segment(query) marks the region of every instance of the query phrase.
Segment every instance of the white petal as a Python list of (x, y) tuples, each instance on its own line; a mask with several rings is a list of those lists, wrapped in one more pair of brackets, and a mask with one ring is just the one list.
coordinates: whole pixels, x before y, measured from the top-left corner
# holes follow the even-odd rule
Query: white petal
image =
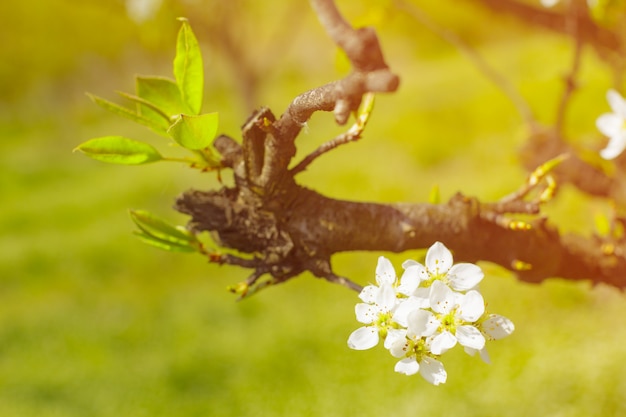
[(467, 347), (464, 347), (464, 350), (468, 355), (473, 356), (479, 351), (476, 349), (471, 348)]
[(399, 373), (407, 375), (413, 375), (420, 370), (420, 366), (416, 360), (414, 357), (403, 359), (396, 363), (394, 370)]
[(407, 333), (409, 337), (420, 337), (424, 336), (426, 337), (432, 335), (440, 325), (439, 320), (429, 311), (419, 309), (411, 312), (408, 317), (408, 326)]
[(393, 310), (397, 303), (396, 291), (391, 284), (382, 284), (382, 285), (376, 299), (376, 303), (380, 311), (389, 312)]
[(420, 263), (414, 260), (410, 259), (407, 260), (402, 263), (403, 270), (404, 269), (406, 269), (412, 266), (417, 265), (421, 265)]
[(609, 142), (606, 147), (600, 151), (600, 154), (603, 158), (608, 160), (613, 159), (620, 155), (626, 147), (626, 131), (622, 132), (616, 133), (609, 138)]
[(399, 341), (403, 343), (406, 341), (406, 337), (407, 331), (404, 329), (388, 329), (387, 335), (384, 342), (384, 347), (387, 349), (391, 349), (393, 345)]
[(376, 269), (376, 280), (379, 286), (385, 283), (390, 284), (394, 284), (396, 280), (396, 275), (392, 263), (386, 258), (380, 255)]
[(483, 348), (479, 350), (467, 347), (463, 348), (468, 355), (473, 356), (478, 352), (480, 357), (485, 363), (490, 364), (490, 358), (488, 353), (486, 347)]
[(419, 371), (423, 378), (433, 385), (438, 385), (446, 382), (447, 378), (447, 374), (442, 363), (436, 359), (428, 357), (424, 357), (419, 364)]
[(560, 1), (558, 0), (541, 0), (541, 4), (545, 7), (551, 7), (555, 5)]
[(512, 321), (505, 317), (497, 314), (492, 314), (489, 318), (482, 323), (482, 330), (490, 337), (497, 340), (505, 337), (509, 335), (514, 331), (515, 327)]
[(480, 318), (483, 314), (485, 309), (485, 305), (484, 300), (481, 294), (477, 291), (471, 290), (462, 297), (459, 303), (458, 309), (456, 313), (458, 317), (467, 322), (474, 322)]
[(359, 298), (366, 303), (370, 303), (371, 304), (375, 302), (379, 289), (377, 286), (371, 285), (366, 285), (362, 290), (359, 295)]
[(420, 287), (414, 292), (413, 297), (419, 300), (421, 304), (419, 308), (430, 308), (430, 288), (424, 287)]
[(431, 352), (436, 355), (439, 355), (444, 353), (448, 350), (455, 346), (457, 342), (457, 338), (448, 331), (444, 330), (443, 332), (435, 336), (432, 341), (431, 346)]
[(481, 359), (486, 363), (491, 363), (491, 359), (489, 356), (489, 352), (487, 352), (487, 348), (482, 348), (480, 351), (480, 359)]
[(490, 357), (486, 348), (485, 346), (484, 348), (480, 350), (480, 356), (484, 363), (491, 364)]
[(408, 296), (413, 295), (414, 291), (417, 289), (420, 283), (428, 278), (428, 274), (425, 267), (422, 265), (417, 263), (406, 268), (400, 280), (400, 284), (397, 291)]
[(485, 343), (485, 339), (483, 335), (476, 327), (468, 325), (462, 325), (456, 327), (456, 337), (460, 345), (467, 347), (480, 350), (484, 347)]
[(609, 104), (614, 113), (623, 118), (626, 118), (626, 102), (622, 96), (616, 91), (612, 89), (608, 89), (606, 98)]
[(360, 323), (369, 324), (373, 322), (378, 318), (379, 310), (373, 305), (362, 303), (360, 303), (355, 306), (355, 310), (356, 318)]
[(397, 340), (393, 342), (389, 348), (391, 355), (397, 358), (402, 358), (406, 357), (409, 347), (409, 341), (405, 338), (404, 340), (400, 339)]
[(348, 340), (348, 345), (351, 349), (360, 350), (364, 350), (369, 349), (377, 345), (379, 341), (379, 337), (377, 328), (373, 326), (367, 326), (359, 328), (351, 333)]
[(451, 252), (440, 242), (435, 242), (427, 251), (425, 263), (429, 273), (438, 275), (447, 273), (453, 263), (453, 258)]
[(421, 337), (423, 333), (426, 329), (427, 325), (433, 314), (425, 310), (418, 309), (412, 311), (408, 316), (408, 324), (407, 335), (412, 338), (418, 337), (417, 338)]
[(624, 122), (624, 119), (615, 114), (611, 113), (607, 113), (600, 116), (596, 119), (596, 126), (600, 132), (609, 137), (613, 135), (621, 130)]
[(451, 267), (448, 273), (448, 280), (452, 288), (457, 291), (466, 291), (474, 288), (484, 277), (484, 273), (479, 266), (469, 263), (460, 263)]
[(404, 327), (408, 327), (408, 317), (411, 312), (420, 308), (423, 304), (420, 299), (414, 297), (410, 297), (401, 301), (400, 301), (398, 305), (393, 314), (392, 320)]
[(456, 303), (454, 292), (445, 284), (441, 281), (437, 280), (432, 283), (430, 289), (429, 300), (431, 308), (436, 312), (442, 314), (447, 314), (455, 307)]

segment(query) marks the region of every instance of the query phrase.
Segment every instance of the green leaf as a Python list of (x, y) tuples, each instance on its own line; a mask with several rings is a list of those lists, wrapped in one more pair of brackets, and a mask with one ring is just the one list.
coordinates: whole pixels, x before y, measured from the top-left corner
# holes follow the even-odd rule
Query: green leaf
[(161, 124), (149, 118), (143, 116), (134, 111), (122, 106), (118, 105), (107, 100), (91, 94), (87, 94), (94, 102), (103, 108), (113, 113), (126, 118), (150, 128), (161, 135), (167, 136), (167, 127), (164, 127), (162, 123)]
[[(168, 127), (173, 116), (183, 113), (192, 113), (190, 109), (185, 105), (179, 88), (175, 81), (164, 77), (136, 77), (136, 92), (137, 96), (152, 104), (155, 107), (168, 116)], [(149, 106), (139, 106), (139, 114), (148, 118), (160, 118), (160, 115), (155, 113), (154, 109)]]
[(196, 236), (183, 228), (171, 225), (164, 220), (144, 210), (130, 210), (130, 216), (134, 223), (140, 228), (143, 233), (161, 241), (180, 246), (191, 246), (198, 243)]
[(200, 113), (203, 99), (203, 65), (201, 53), (197, 40), (187, 20), (181, 17), (182, 26), (178, 34), (176, 52), (173, 68), (174, 75), (181, 92), (183, 100), (187, 105), (191, 111), (191, 113), (196, 115)]
[(182, 114), (168, 130), (168, 134), (180, 145), (187, 149), (194, 150), (198, 150), (206, 148), (211, 144), (216, 135), (219, 121), (218, 113), (208, 113), (198, 116), (190, 116)]
[(440, 195), (440, 190), (438, 185), (433, 185), (433, 186), (430, 191), (428, 200), (430, 204), (440, 204), (441, 200)]
[(152, 146), (148, 144), (119, 136), (107, 136), (89, 140), (75, 148), (74, 151), (79, 151), (92, 158), (100, 161), (117, 164), (132, 165), (138, 165), (157, 161), (162, 159), (161, 154)]
[(141, 231), (135, 231), (134, 234), (143, 242), (150, 245), (158, 248), (164, 250), (172, 252), (183, 252), (188, 253), (197, 252), (198, 249), (196, 247), (188, 245), (181, 245), (162, 240), (155, 237), (147, 234)]
[[(165, 129), (169, 128), (170, 124), (170, 117), (161, 109), (154, 104), (138, 96), (118, 91), (117, 93), (122, 97), (130, 101), (132, 101), (138, 104), (138, 115), (152, 119), (156, 123), (162, 124)], [(150, 112), (144, 111), (142, 115), (142, 108), (146, 108), (152, 111)], [(157, 116), (159, 117), (152, 117)]]

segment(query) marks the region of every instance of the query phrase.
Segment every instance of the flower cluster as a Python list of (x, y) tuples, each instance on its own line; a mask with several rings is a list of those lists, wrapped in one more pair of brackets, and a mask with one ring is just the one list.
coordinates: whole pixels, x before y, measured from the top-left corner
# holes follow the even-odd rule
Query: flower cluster
[(466, 263), (453, 264), (452, 254), (442, 243), (436, 242), (427, 251), (425, 265), (412, 260), (403, 262), (404, 272), (399, 280), (390, 261), (381, 256), (376, 267), (376, 285), (365, 286), (359, 295), (362, 302), (355, 306), (356, 319), (364, 325), (351, 333), (347, 346), (360, 351), (374, 347), (382, 340), (385, 348), (398, 360), (394, 371), (408, 375), (419, 373), (431, 384), (438, 385), (446, 381), (447, 374), (439, 357), (457, 344), (463, 346), (468, 354), (473, 355), (478, 352), (484, 361), (489, 361), (485, 345), (486, 340), (500, 339), (512, 333), (515, 325), (503, 316), (485, 313), (485, 301), (476, 287), (485, 275), (477, 265)]

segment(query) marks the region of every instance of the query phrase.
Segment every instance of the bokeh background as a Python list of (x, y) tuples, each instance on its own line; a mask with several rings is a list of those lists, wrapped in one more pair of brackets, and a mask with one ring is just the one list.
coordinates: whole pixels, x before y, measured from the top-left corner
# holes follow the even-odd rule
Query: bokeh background
[[(420, 378), (393, 373), (394, 358), (381, 348), (363, 352), (349, 350), (346, 337), (359, 325), (354, 318), (355, 293), (305, 275), (239, 303), (225, 288), (246, 278), (247, 270), (210, 265), (199, 256), (166, 253), (144, 245), (134, 238), (127, 208), (145, 208), (177, 223), (186, 219), (171, 209), (175, 196), (191, 187), (207, 189), (218, 185), (214, 176), (167, 163), (138, 167), (105, 165), (71, 152), (76, 145), (93, 137), (118, 134), (150, 142), (167, 152), (167, 145), (149, 131), (107, 113), (87, 100), (86, 91), (115, 100), (115, 90), (132, 91), (134, 74), (170, 76), (179, 16), (187, 16), (202, 44), (206, 66), (205, 111), (220, 111), (221, 131), (236, 138), (251, 109), (264, 105), (280, 114), (296, 94), (345, 75), (346, 63), (320, 27), (306, 1), (202, 0), (33, 0), (0, 3), (0, 196), (0, 416), (382, 416), (626, 416), (626, 327), (626, 299), (618, 289), (552, 279), (538, 285), (517, 282), (509, 272), (488, 263), (481, 264), (487, 275), (481, 287), (491, 311), (506, 315), (518, 325), (512, 337), (490, 344), (491, 366), (454, 350), (443, 357), (449, 375), (447, 384), (434, 388)], [(300, 176), (303, 183), (333, 197), (364, 201), (426, 201), (433, 185), (439, 185), (444, 202), (458, 190), (486, 201), (497, 199), (519, 187), (526, 177), (517, 156), (528, 132), (510, 100), (455, 49), (386, 1), (343, 2), (338, 2), (351, 23), (376, 25), (390, 66), (403, 78), (398, 93), (379, 97), (364, 138), (322, 157)], [(417, 2), (435, 21), (461, 36), (522, 93), (542, 123), (553, 124), (565, 76), (572, 62), (571, 40), (461, 2)], [(580, 87), (572, 100), (565, 127), (573, 144), (592, 154), (606, 142), (594, 129), (595, 117), (609, 109), (603, 97), (612, 80), (609, 69), (588, 49), (584, 50)], [(545, 210), (564, 230), (593, 234), (594, 219), (610, 213), (606, 202), (588, 199), (567, 186)], [(373, 281), (377, 256), (389, 256), (398, 267), (405, 258), (421, 259), (423, 250), (406, 253), (346, 253), (334, 257), (336, 271), (364, 285)], [(341, 132), (328, 114), (316, 114), (298, 141), (299, 157)]]

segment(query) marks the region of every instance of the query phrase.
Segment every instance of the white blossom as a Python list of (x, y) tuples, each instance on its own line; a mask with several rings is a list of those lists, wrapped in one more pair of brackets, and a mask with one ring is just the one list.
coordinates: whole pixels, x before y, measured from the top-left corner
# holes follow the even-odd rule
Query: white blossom
[(348, 339), (348, 347), (357, 350), (364, 350), (369, 349), (377, 345), (382, 337), (385, 341), (385, 347), (389, 347), (397, 338), (401, 338), (403, 334), (395, 325), (391, 319), (398, 302), (396, 295), (396, 291), (393, 286), (397, 280), (392, 264), (388, 259), (380, 256), (376, 270), (376, 280), (378, 285), (369, 285), (363, 288), (358, 297), (365, 302), (355, 305), (356, 320), (365, 325), (352, 332)]
[[(552, 7), (559, 3), (561, 1), (559, 0), (540, 0), (541, 4), (545, 7)], [(590, 8), (595, 6), (597, 4), (597, 0), (587, 0), (587, 3)]]
[(513, 333), (515, 327), (512, 321), (505, 317), (497, 314), (490, 314), (487, 319), (482, 322), (480, 326), (481, 330), (490, 338), (495, 340), (501, 339)]
[[(501, 339), (513, 333), (515, 327), (512, 321), (505, 317), (497, 314), (490, 314), (484, 319), (481, 318), (478, 327), (486, 337), (489, 340), (496, 340)], [(486, 347), (480, 349), (476, 349), (465, 347), (465, 352), (472, 356), (478, 352), (482, 360), (486, 363), (490, 363), (490, 359)]]
[(441, 324), (439, 333), (433, 339), (431, 349), (432, 353), (439, 355), (454, 347), (458, 341), (462, 346), (479, 350), (483, 348), (485, 343), (485, 338), (479, 329), (473, 325), (484, 313), (484, 299), (477, 291), (473, 290), (465, 294), (456, 293), (442, 283), (436, 280), (431, 287), (431, 294), (430, 298), (431, 306)]
[(408, 375), (412, 375), (419, 372), (422, 377), (432, 384), (437, 385), (446, 381), (447, 375), (442, 363), (433, 357), (429, 352), (429, 338), (436, 330), (439, 324), (432, 312), (420, 309), (411, 313), (408, 318), (408, 327), (405, 340), (398, 340), (394, 342), (390, 349), (390, 353), (397, 358), (402, 358), (395, 364), (394, 371)]
[(610, 89), (607, 93), (606, 97), (613, 113), (606, 113), (598, 117), (596, 121), (596, 125), (599, 131), (609, 138), (609, 142), (605, 148), (599, 152), (604, 159), (613, 159), (620, 155), (626, 147), (626, 101), (617, 91)]
[(483, 278), (484, 274), (480, 268), (476, 265), (468, 263), (460, 263), (453, 266), (453, 257), (451, 252), (440, 242), (435, 242), (427, 251), (425, 262), (425, 266), (415, 261), (408, 261), (403, 264), (405, 271), (400, 281), (398, 292), (406, 295), (423, 296), (423, 287), (428, 285), (437, 280), (443, 281), (456, 291), (466, 291), (476, 287)]

